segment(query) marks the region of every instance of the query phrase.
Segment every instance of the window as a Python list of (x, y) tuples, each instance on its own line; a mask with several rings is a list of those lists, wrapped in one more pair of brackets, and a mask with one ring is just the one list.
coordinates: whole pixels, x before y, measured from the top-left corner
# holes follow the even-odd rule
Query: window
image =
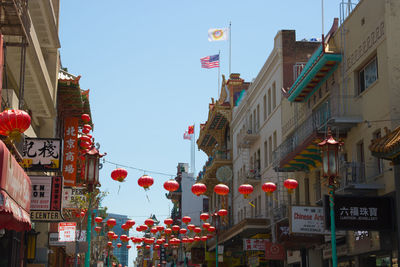
[(268, 145), (267, 141), (264, 141), (264, 167), (265, 169), (268, 165)]
[(257, 118), (256, 117), (256, 109), (254, 109), (253, 112), (253, 124), (252, 129), (253, 133), (252, 131), (253, 135), (257, 130), (256, 127), (257, 129), (256, 122)]
[(299, 185), (295, 190), (295, 201), (296, 205), (299, 205), (300, 203), (300, 192)]
[(244, 207), (244, 218), (247, 218), (247, 214), (246, 207)]
[(256, 122), (256, 130), (257, 132), (260, 126), (260, 107), (258, 103), (257, 108), (257, 110), (256, 119), (257, 117)]
[(360, 70), (358, 75), (359, 81), (359, 94), (361, 93), (371, 86), (378, 78), (378, 73), (377, 58), (375, 57), (374, 59), (367, 64), (364, 68)]
[(257, 150), (256, 158), (255, 167), (258, 172), (258, 175), (260, 175), (261, 164), (260, 161), (260, 149)]
[(277, 148), (277, 135), (276, 131), (274, 131), (273, 136), (273, 150), (274, 152)]
[(306, 205), (310, 205), (310, 201), (309, 188), (309, 178), (304, 178), (304, 186), (305, 192), (304, 190), (305, 194), (305, 203)]
[(263, 98), (263, 114), (264, 122), (267, 118), (267, 106), (266, 95), (264, 95)]
[[(383, 159), (376, 157), (374, 157), (375, 162), (376, 174), (377, 175), (379, 175), (383, 173)], [(373, 139), (376, 139), (381, 138), (381, 133), (379, 128), (373, 135)]]
[(261, 215), (261, 197), (259, 194), (258, 199), (258, 215)]
[(270, 136), (269, 139), (269, 145), (268, 149), (269, 147), (268, 152), (269, 164), (273, 163), (272, 162), (272, 136)]
[[(362, 182), (365, 181), (365, 163), (364, 148), (363, 141), (360, 141), (357, 145), (357, 166), (357, 173), (356, 177), (360, 180), (356, 182)], [(357, 181), (353, 181), (355, 182)]]
[(272, 88), (268, 89), (268, 117), (271, 113), (271, 89)]
[(277, 104), (276, 97), (276, 83), (274, 82), (272, 86), (272, 108), (275, 109), (276, 107), (276, 102)]

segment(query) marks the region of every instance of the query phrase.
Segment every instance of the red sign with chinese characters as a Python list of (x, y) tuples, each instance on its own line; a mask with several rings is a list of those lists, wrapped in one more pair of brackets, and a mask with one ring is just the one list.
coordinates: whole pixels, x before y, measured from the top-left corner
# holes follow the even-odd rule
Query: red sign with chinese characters
[(285, 251), (284, 247), (280, 244), (270, 242), (266, 242), (265, 245), (265, 258), (269, 260), (284, 260), (285, 258)]
[(78, 148), (78, 124), (79, 118), (74, 117), (70, 117), (65, 119), (64, 128), (64, 139), (63, 162), (63, 168), (64, 186), (76, 186), (76, 181)]

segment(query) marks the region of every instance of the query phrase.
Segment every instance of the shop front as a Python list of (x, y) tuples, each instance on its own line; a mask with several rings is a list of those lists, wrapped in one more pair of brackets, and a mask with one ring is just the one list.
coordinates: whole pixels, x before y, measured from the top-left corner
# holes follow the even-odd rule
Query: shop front
[(32, 190), (31, 181), (4, 143), (0, 140), (0, 266), (22, 266), (25, 258), (25, 235), (31, 228), (30, 214), (29, 216)]

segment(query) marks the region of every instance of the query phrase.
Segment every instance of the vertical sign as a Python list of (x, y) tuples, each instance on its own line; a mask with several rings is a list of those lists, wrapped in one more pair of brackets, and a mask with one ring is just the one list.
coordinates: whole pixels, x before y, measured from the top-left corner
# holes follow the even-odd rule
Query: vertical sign
[[(3, 74), (3, 63), (4, 65), (3, 59), (4, 61), (3, 54), (4, 54), (3, 49), (3, 36), (4, 35), (0, 34), (0, 96), (1, 96), (2, 82)], [(0, 97), (0, 107), (1, 105), (1, 99), (2, 101), (1, 97)]]
[(78, 131), (78, 122), (79, 118), (71, 117), (65, 119), (64, 134), (64, 140), (63, 163), (63, 168), (64, 186), (75, 186), (76, 182), (76, 170), (78, 151), (78, 141), (77, 137)]

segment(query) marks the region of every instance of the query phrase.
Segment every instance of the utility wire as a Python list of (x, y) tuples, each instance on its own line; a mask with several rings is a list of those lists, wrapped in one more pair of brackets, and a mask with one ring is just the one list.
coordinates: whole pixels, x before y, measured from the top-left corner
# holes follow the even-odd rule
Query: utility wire
[(176, 175), (174, 174), (165, 173), (151, 170), (149, 170), (135, 167), (121, 164), (109, 161), (104, 159), (103, 162), (106, 163), (111, 164), (113, 165), (122, 167), (139, 171), (146, 173), (149, 173), (163, 175), (172, 177)]

